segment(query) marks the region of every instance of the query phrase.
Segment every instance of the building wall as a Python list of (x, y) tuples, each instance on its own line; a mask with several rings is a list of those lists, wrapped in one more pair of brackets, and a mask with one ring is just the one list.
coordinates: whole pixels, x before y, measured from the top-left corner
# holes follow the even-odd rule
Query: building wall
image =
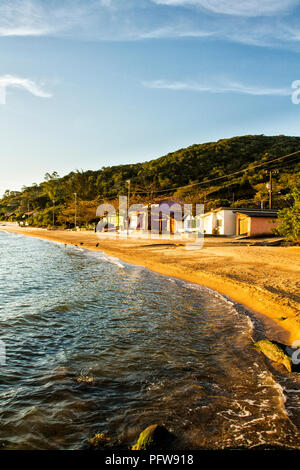
[(209, 234), (213, 234), (214, 229), (218, 229), (219, 235), (232, 236), (236, 234), (236, 215), (233, 211), (229, 210), (219, 210), (221, 211), (214, 212), (203, 216), (203, 227), (204, 233)]
[(216, 226), (219, 230), (219, 235), (231, 236), (235, 235), (236, 231), (236, 215), (233, 211), (229, 210), (223, 210), (216, 213)]
[(211, 214), (203, 216), (203, 227), (204, 233), (208, 234), (212, 234), (213, 226), (213, 215), (215, 215), (211, 213)]
[(224, 235), (224, 211), (219, 211), (215, 213), (214, 214), (215, 218), (214, 223), (214, 227), (217, 231), (218, 230), (217, 234), (222, 235)]
[(271, 234), (272, 234), (271, 229), (277, 226), (278, 225), (278, 221), (273, 222), (274, 218), (270, 217), (251, 217), (250, 228), (250, 236), (266, 235)]
[(236, 233), (236, 214), (232, 211), (227, 210), (225, 211), (224, 212), (224, 235), (230, 236), (234, 236)]

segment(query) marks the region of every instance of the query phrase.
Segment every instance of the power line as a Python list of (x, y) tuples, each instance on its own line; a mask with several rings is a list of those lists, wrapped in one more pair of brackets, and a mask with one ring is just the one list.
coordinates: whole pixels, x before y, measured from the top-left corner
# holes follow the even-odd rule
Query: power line
[[(278, 157), (274, 159), (252, 166), (245, 169), (234, 172), (227, 175), (225, 175), (201, 182), (193, 183), (187, 185), (171, 188), (154, 191), (151, 192), (155, 193), (168, 192), (173, 191), (184, 188), (192, 187), (209, 183), (215, 181), (230, 177), (231, 176), (249, 171), (255, 168), (257, 168), (283, 159), (300, 153), (300, 150), (289, 154), (285, 155), (281, 157)], [(148, 192), (135, 191), (135, 193), (140, 194), (148, 194)]]
[[(153, 190), (150, 192), (154, 193), (169, 192), (184, 188), (192, 187), (200, 185), (204, 185), (209, 183), (215, 181), (223, 179), (252, 170), (252, 169), (272, 164), (274, 162), (280, 161), (284, 159), (289, 157), (293, 157), (290, 162), (286, 163), (283, 162), (278, 165), (278, 167), (286, 166), (293, 162), (295, 158), (298, 158), (298, 154), (300, 154), (300, 150), (289, 154), (285, 155), (250, 167), (225, 175), (208, 180), (178, 187), (160, 190)], [(107, 201), (111, 201), (116, 199), (119, 196), (118, 195), (108, 198), (100, 198)], [(133, 191), (134, 194), (149, 194), (149, 192), (137, 191)], [(272, 170), (277, 168), (272, 166)], [(217, 190), (212, 192), (218, 191)]]
[(300, 156), (295, 156), (288, 162), (283, 162), (285, 161), (280, 162), (277, 164), (275, 163), (274, 167), (271, 163), (270, 168), (271, 169), (280, 169), (288, 166), (292, 164), (290, 163), (296, 163), (294, 164), (300, 163), (300, 159), (298, 163), (297, 160), (299, 157)]

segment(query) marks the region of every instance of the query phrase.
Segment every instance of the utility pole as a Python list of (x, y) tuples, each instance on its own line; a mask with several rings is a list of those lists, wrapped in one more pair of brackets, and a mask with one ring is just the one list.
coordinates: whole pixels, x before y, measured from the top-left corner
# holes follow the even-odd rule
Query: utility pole
[(269, 175), (270, 176), (269, 181), (269, 208), (271, 211), (272, 207), (272, 170), (270, 170)]
[(74, 193), (75, 199), (75, 222), (74, 220), (75, 224), (75, 229), (76, 231), (77, 223), (77, 194), (76, 192)]
[(129, 179), (127, 180), (126, 181), (128, 185), (128, 189), (127, 206), (127, 236), (129, 233), (129, 216), (130, 200), (130, 188), (131, 180)]

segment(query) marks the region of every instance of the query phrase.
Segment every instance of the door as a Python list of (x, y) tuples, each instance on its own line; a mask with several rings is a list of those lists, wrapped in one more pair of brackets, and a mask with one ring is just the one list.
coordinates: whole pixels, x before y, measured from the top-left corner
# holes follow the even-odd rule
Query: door
[(239, 221), (239, 235), (247, 235), (248, 233), (248, 221), (249, 221), (248, 217), (244, 217), (246, 218), (240, 218)]
[(170, 233), (173, 234), (175, 233), (175, 224), (174, 215), (171, 215), (170, 220)]

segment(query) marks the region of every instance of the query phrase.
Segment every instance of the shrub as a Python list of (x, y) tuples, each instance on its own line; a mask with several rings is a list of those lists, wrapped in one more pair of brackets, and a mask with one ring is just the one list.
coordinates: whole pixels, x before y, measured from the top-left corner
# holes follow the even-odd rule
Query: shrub
[(298, 243), (300, 242), (300, 187), (296, 187), (298, 188), (294, 188), (290, 195), (288, 195), (288, 199), (292, 199), (293, 203), (291, 207), (280, 210), (278, 214), (279, 225), (272, 231), (277, 234), (286, 238), (286, 240)]

